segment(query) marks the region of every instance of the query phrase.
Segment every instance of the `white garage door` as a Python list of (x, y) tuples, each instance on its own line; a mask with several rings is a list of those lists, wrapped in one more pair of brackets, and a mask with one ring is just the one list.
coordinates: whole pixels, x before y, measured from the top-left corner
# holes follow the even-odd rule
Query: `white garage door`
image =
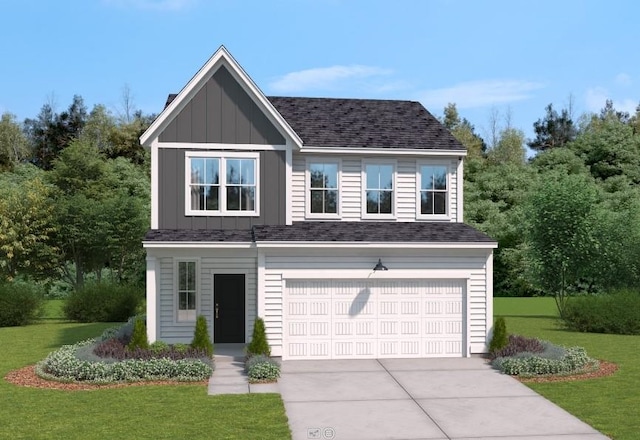
[(284, 359), (358, 359), (362, 358), (463, 357), (463, 344), (465, 324), (465, 314), (463, 302), (465, 284), (462, 280), (287, 280), (284, 316)]

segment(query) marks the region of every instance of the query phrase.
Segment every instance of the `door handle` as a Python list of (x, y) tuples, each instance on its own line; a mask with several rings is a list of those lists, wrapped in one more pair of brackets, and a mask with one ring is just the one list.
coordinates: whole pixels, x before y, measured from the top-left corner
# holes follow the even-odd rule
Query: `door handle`
[(215, 309), (215, 319), (218, 319), (219, 317), (219, 306), (216, 302)]

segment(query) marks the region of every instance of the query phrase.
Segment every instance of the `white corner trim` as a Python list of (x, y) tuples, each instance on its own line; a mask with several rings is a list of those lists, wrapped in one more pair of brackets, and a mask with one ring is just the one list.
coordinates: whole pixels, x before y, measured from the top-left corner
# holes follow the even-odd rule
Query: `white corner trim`
[(431, 157), (437, 156), (442, 157), (463, 157), (467, 155), (466, 150), (423, 149), (413, 148), (409, 147), (403, 148), (379, 147), (332, 147), (310, 146), (304, 146), (300, 149), (300, 153), (309, 154), (353, 154), (369, 156), (370, 155), (381, 156), (406, 156), (404, 155)]
[(292, 147), (291, 149), (288, 141), (287, 144), (287, 148), (285, 154), (285, 193), (286, 197), (285, 204), (285, 225), (292, 225), (293, 220), (293, 205), (292, 201), (293, 197), (293, 187), (292, 189), (293, 181), (293, 154)]
[(159, 154), (157, 141), (154, 141), (151, 146), (151, 229), (159, 229)]
[(147, 336), (151, 344), (157, 340), (158, 332), (157, 326), (159, 322), (157, 318), (158, 314), (157, 301), (158, 303), (157, 280), (157, 259), (149, 255), (146, 259), (146, 316)]
[(486, 330), (485, 351), (488, 351), (488, 347), (492, 330), (493, 324), (493, 251), (490, 251), (487, 257), (486, 268), (486, 290), (485, 295), (486, 299), (486, 315), (485, 319), (486, 325)]
[(157, 139), (160, 134), (173, 119), (186, 105), (220, 66), (224, 65), (259, 107), (265, 112), (267, 117), (281, 129), (293, 142), (298, 148), (302, 148), (302, 140), (264, 95), (259, 88), (223, 45), (219, 48), (181, 90), (174, 100), (165, 108), (140, 138), (141, 146), (148, 147), (153, 140)]
[(265, 302), (266, 292), (266, 262), (265, 253), (261, 251), (258, 251), (257, 256), (257, 270), (256, 309), (256, 313), (258, 317), (264, 318), (266, 306)]
[(464, 162), (463, 157), (459, 157), (458, 164), (456, 172), (456, 183), (457, 187), (456, 188), (457, 192), (456, 197), (456, 221), (460, 223), (464, 222)]

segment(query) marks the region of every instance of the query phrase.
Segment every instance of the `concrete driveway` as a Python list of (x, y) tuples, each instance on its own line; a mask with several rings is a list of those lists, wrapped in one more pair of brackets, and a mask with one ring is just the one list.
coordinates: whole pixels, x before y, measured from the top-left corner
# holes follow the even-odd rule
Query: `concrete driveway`
[(503, 375), (492, 369), (480, 358), (461, 359), (408, 359), (325, 361), (286, 361), (282, 363), (282, 376), (279, 383), (294, 440), (323, 439), (357, 440), (392, 439), (501, 439), (536, 440), (547, 439), (570, 440), (594, 440), (608, 438), (511, 377)]

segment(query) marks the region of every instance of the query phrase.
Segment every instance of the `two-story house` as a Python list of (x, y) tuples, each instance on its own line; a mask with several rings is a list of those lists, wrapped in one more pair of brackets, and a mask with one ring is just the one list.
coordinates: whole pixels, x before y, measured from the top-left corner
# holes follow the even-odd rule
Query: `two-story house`
[(173, 343), (191, 341), (197, 314), (206, 316), (214, 343), (249, 342), (255, 317), (263, 317), (272, 354), (287, 359), (316, 359), (465, 356), (486, 352), (492, 321), (492, 253), (497, 243), (463, 222), (463, 166), (466, 149), (419, 103), (411, 101), (282, 97), (266, 97), (224, 47), (220, 48), (177, 95), (170, 95), (166, 107), (141, 138), (141, 144), (151, 150), (151, 228), (144, 241), (147, 257), (147, 322), (149, 338)]

